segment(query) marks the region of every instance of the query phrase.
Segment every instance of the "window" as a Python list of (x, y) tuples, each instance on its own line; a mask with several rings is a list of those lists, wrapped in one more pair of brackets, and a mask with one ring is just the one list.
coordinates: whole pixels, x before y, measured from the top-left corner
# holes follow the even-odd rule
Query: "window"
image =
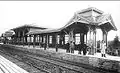
[(79, 44), (80, 42), (80, 34), (75, 34), (75, 44)]
[(40, 42), (42, 42), (42, 37), (40, 37)]
[(31, 37), (31, 42), (33, 42), (33, 34)]
[(30, 42), (30, 37), (27, 37), (27, 41)]
[(35, 42), (37, 42), (37, 35), (35, 38)]
[(45, 43), (46, 38), (47, 37), (43, 36), (43, 43)]
[(39, 35), (37, 35), (36, 38), (36, 42), (39, 42)]
[(52, 44), (52, 36), (49, 36), (49, 43)]
[(60, 35), (57, 35), (57, 44), (59, 44), (60, 39)]
[(69, 35), (65, 35), (65, 45), (67, 43), (69, 39)]

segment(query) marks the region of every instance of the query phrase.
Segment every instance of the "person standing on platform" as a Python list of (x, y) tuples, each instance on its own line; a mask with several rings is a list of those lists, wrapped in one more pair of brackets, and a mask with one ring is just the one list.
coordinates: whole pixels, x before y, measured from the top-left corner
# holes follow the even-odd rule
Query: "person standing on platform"
[(44, 50), (46, 50), (47, 46), (46, 42), (45, 44), (44, 42)]
[(75, 42), (73, 42), (73, 46), (72, 53), (74, 53), (75, 46)]
[(101, 47), (101, 53), (102, 57), (106, 57), (105, 52), (106, 48), (106, 44), (105, 44), (104, 40), (102, 40)]
[(70, 41), (70, 52), (73, 53), (74, 53), (74, 50), (75, 46), (73, 41)]
[(89, 46), (88, 53), (89, 55), (93, 55), (92, 54), (93, 43), (92, 40), (89, 41)]
[(58, 52), (58, 44), (56, 42), (55, 49), (56, 47), (56, 52)]
[(39, 43), (40, 48), (42, 48), (42, 42)]
[(82, 49), (81, 45), (81, 41), (78, 45), (78, 52), (79, 50), (78, 54), (81, 54)]
[(69, 42), (67, 42), (66, 47), (66, 52), (70, 53), (70, 46)]
[(84, 42), (83, 47), (83, 55), (86, 55), (87, 51), (87, 46)]

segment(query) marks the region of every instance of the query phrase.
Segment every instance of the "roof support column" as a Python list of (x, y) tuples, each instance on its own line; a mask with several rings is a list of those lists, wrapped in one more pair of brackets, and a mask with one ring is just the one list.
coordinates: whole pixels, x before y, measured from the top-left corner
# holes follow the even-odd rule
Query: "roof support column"
[(81, 44), (84, 44), (84, 33), (80, 33), (80, 40)]
[(32, 38), (30, 34), (30, 45), (31, 45), (32, 39), (31, 38)]
[(86, 45), (87, 43), (87, 32), (86, 34)]
[(96, 52), (97, 47), (96, 46), (96, 27), (94, 26), (89, 26), (89, 32), (90, 30), (89, 34), (91, 36), (89, 38), (89, 42), (91, 49), (89, 50), (89, 54), (92, 55), (94, 55)]
[(75, 41), (73, 36), (74, 36), (73, 32), (73, 28), (69, 33), (69, 38), (70, 48), (70, 52), (73, 53), (74, 53), (74, 48), (75, 46), (73, 42)]
[(92, 30), (90, 28), (89, 33), (89, 42), (88, 43), (90, 47), (88, 55), (89, 53), (91, 56), (92, 52), (92, 43), (93, 43), (91, 38), (92, 34)]
[(27, 43), (30, 43), (30, 35), (27, 35)]
[(55, 47), (56, 43), (56, 34), (53, 34), (52, 37), (52, 47)]
[(106, 48), (108, 46), (107, 37), (108, 32), (106, 30), (102, 30), (103, 34), (103, 42), (104, 40), (106, 44)]
[(29, 37), (29, 43), (28, 41), (29, 45), (28, 45), (30, 48), (31, 39), (31, 35), (27, 36)]
[(24, 30), (23, 32), (23, 47), (24, 45)]
[(44, 38), (42, 34), (41, 38), (42, 36), (42, 40), (41, 41), (43, 45)]
[(41, 49), (41, 35), (39, 35), (39, 45)]
[(73, 31), (73, 42), (75, 43), (76, 42), (75, 39), (76, 41), (75, 34)]
[(36, 35), (33, 35), (33, 47), (35, 47), (35, 41), (36, 43), (35, 39), (36, 41)]
[(62, 48), (64, 48), (65, 40), (65, 36), (62, 32), (61, 37), (61, 42)]
[(26, 34), (25, 37), (25, 43), (29, 42), (27, 40), (28, 36)]
[(59, 44), (60, 42), (60, 47), (62, 47), (62, 34), (60, 34), (60, 39)]
[(96, 41), (96, 28), (94, 26), (93, 31), (93, 55), (97, 52)]
[(63, 34), (63, 45), (65, 45), (65, 34)]
[(20, 30), (18, 33), (19, 43), (19, 45), (21, 40), (20, 39)]
[(55, 40), (56, 38), (55, 43), (56, 52), (58, 52), (58, 41), (57, 43), (58, 39), (57, 35), (58, 35), (56, 32), (55, 36)]
[(47, 35), (44, 35), (43, 39), (44, 45), (44, 50), (46, 50), (47, 46)]
[(49, 37), (47, 33), (46, 37), (47, 49), (49, 49)]

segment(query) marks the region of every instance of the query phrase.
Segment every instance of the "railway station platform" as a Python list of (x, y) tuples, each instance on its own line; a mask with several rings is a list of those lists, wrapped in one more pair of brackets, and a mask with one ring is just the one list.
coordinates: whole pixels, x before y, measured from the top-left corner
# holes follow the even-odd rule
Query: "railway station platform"
[[(6, 48), (8, 47), (12, 47), (10, 48), (17, 49), (23, 51), (29, 52), (37, 55), (46, 56), (50, 58), (52, 58), (59, 59), (64, 61), (64, 60), (69, 62), (74, 63), (80, 64), (80, 68), (82, 68), (83, 65), (83, 68), (86, 69), (81, 72), (83, 72), (88, 70), (89, 71), (88, 69), (92, 70), (97, 68), (98, 71), (98, 67), (100, 71), (101, 69), (107, 71), (103, 73), (120, 73), (120, 57), (116, 56), (111, 56), (106, 54), (106, 57), (101, 57), (101, 53), (97, 53), (94, 55), (88, 55), (88, 52), (87, 55), (79, 54), (78, 53), (77, 49), (76, 51), (75, 49), (74, 53), (66, 53), (66, 50), (61, 48), (58, 48), (58, 52), (56, 52), (55, 48), (51, 48), (44, 50), (44, 48), (41, 48), (38, 46), (33, 47), (31, 44), (31, 46), (23, 45), (25, 46), (21, 45), (14, 45), (9, 44), (5, 45), (2, 45), (6, 47)], [(79, 71), (80, 70), (72, 67), (74, 66), (70, 67), (71, 68)], [(84, 68), (84, 66), (88, 66), (86, 67)], [(92, 71), (91, 73), (93, 73)]]
[[(117, 56), (113, 56), (106, 54), (106, 57), (101, 57), (101, 53), (97, 53), (93, 55), (88, 55), (88, 51), (86, 55), (87, 56), (94, 57), (106, 59), (118, 61), (120, 61), (120, 57)], [(39, 46), (32, 47), (34, 46), (29, 46), (25, 45), (27, 46), (19, 45), (15, 45), (18, 47), (23, 47), (29, 49), (40, 49), (44, 50), (44, 48), (40, 48)], [(78, 54), (78, 51), (76, 50), (74, 50), (74, 53), (67, 53), (68, 54), (76, 55), (79, 56), (83, 56), (83, 52), (80, 53), (82, 54)], [(58, 53), (66, 53), (66, 52), (66, 50), (61, 48), (58, 48)], [(55, 52), (56, 52), (56, 49), (54, 48), (48, 48), (50, 49), (46, 49), (46, 51)]]
[(8, 60), (2, 56), (0, 54), (0, 73), (30, 73), (25, 70), (21, 68), (15, 64)]

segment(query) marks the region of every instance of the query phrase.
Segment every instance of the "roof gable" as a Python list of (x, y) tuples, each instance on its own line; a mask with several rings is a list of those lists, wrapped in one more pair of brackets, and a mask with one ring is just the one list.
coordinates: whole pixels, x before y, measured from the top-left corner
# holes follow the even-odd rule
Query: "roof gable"
[(79, 11), (76, 13), (85, 17), (91, 16), (95, 16), (95, 17), (100, 15), (103, 14), (103, 11), (96, 9), (98, 8), (90, 7), (91, 8), (84, 9), (80, 11)]
[(111, 29), (116, 30), (117, 30), (117, 29), (110, 14), (103, 14), (103, 11), (97, 9), (92, 7), (89, 8), (85, 9), (84, 9), (78, 12), (76, 12), (69, 22), (61, 29), (63, 29), (71, 25), (76, 22), (85, 23), (83, 24), (97, 25), (95, 26), (104, 25), (106, 23), (110, 23), (110, 24), (112, 28), (109, 30), (113, 30)]
[(29, 28), (42, 29), (46, 29), (46, 28), (35, 26), (36, 25), (32, 25), (24, 24), (26, 25), (19, 26), (15, 28), (11, 29), (12, 30), (17, 30), (23, 28)]

